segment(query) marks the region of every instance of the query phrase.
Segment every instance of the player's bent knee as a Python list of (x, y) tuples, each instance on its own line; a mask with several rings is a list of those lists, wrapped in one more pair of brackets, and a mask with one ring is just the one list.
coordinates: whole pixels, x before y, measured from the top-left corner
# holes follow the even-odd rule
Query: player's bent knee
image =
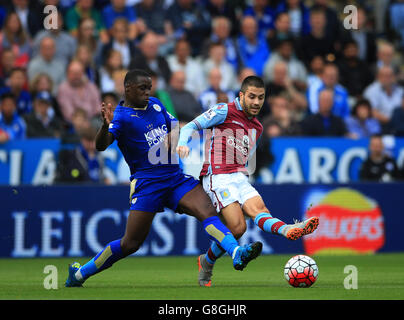
[(239, 225), (229, 228), (235, 238), (237, 239), (241, 238), (244, 233), (245, 233), (246, 229), (246, 225), (244, 224), (239, 224)]

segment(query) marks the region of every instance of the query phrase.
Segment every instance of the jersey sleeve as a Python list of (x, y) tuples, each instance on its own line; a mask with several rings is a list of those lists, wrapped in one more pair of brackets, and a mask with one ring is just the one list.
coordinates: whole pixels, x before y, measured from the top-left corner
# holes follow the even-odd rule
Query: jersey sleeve
[(181, 146), (186, 146), (191, 136), (194, 131), (200, 130), (216, 126), (224, 122), (227, 116), (228, 108), (227, 104), (218, 104), (214, 106), (187, 124), (181, 129), (180, 134), (178, 145)]
[(213, 127), (223, 123), (227, 117), (228, 112), (228, 108), (227, 104), (223, 103), (220, 103), (215, 105), (197, 117), (193, 120), (192, 121), (196, 125), (198, 129), (205, 129)]

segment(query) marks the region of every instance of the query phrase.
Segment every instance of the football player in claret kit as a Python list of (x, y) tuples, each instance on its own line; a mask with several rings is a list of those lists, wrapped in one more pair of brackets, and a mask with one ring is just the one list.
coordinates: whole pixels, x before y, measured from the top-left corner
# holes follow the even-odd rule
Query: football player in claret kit
[[(188, 156), (190, 150), (187, 146), (188, 141), (195, 130), (209, 129), (210, 137), (206, 138), (205, 159), (200, 175), (204, 189), (236, 238), (242, 237), (246, 229), (245, 215), (252, 218), (257, 226), (266, 232), (281, 235), (290, 240), (296, 240), (303, 236), (312, 233), (317, 227), (320, 221), (316, 216), (301, 222), (287, 224), (271, 215), (260, 195), (249, 182), (247, 168), (248, 162), (255, 150), (256, 143), (263, 130), (262, 126), (256, 117), (259, 113), (265, 99), (265, 87), (261, 78), (254, 76), (249, 76), (243, 81), (239, 95), (233, 103), (219, 103), (187, 124), (181, 129), (180, 136), (176, 150), (182, 158)], [(199, 285), (204, 286), (210, 286), (213, 267), (216, 260), (226, 252), (217, 243), (213, 243), (206, 254), (198, 256), (199, 276)]]
[(178, 121), (168, 113), (160, 101), (150, 95), (152, 84), (150, 76), (142, 70), (130, 70), (124, 78), (125, 96), (124, 101), (120, 102), (113, 112), (111, 104), (102, 106), (103, 125), (97, 133), (96, 146), (99, 151), (105, 150), (113, 141), (117, 139), (118, 146), (131, 170), (130, 211), (127, 221), (125, 234), (122, 238), (109, 243), (93, 258), (81, 267), (76, 261), (69, 266), (69, 274), (64, 286), (71, 287), (82, 286), (83, 282), (91, 276), (110, 267), (115, 262), (137, 251), (148, 235), (155, 213), (163, 211), (165, 206), (175, 211), (185, 213), (195, 217), (202, 222), (205, 232), (211, 240), (216, 241), (233, 258), (233, 265), (236, 270), (243, 270), (249, 262), (260, 254), (262, 249), (262, 242), (257, 242), (241, 247), (229, 230), (220, 220), (209, 198), (198, 181), (192, 177), (182, 173), (176, 157), (173, 161), (169, 154), (175, 155), (175, 150), (172, 152), (168, 142), (174, 137), (174, 132), (178, 125)]

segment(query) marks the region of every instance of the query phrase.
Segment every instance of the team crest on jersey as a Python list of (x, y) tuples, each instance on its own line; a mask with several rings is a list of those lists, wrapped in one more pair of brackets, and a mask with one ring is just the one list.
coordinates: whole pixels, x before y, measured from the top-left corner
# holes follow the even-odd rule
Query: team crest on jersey
[(158, 112), (162, 111), (161, 110), (161, 106), (157, 104), (153, 104), (153, 108)]

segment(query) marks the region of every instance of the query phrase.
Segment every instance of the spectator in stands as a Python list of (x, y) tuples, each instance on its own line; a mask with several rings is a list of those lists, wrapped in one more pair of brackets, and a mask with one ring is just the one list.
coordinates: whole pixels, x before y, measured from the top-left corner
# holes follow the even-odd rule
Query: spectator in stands
[(119, 70), (115, 70), (112, 75), (115, 85), (115, 92), (119, 98), (119, 100), (123, 100), (124, 99), (125, 91), (124, 82), (125, 76), (128, 71), (127, 69), (117, 69)]
[(177, 71), (172, 74), (169, 88), (167, 90), (173, 103), (176, 113), (180, 122), (188, 122), (193, 120), (196, 116), (200, 114), (202, 110), (198, 102), (194, 97), (193, 94), (185, 89), (185, 82), (186, 76), (183, 71)]
[(357, 43), (353, 40), (344, 43), (342, 53), (342, 57), (337, 60), (337, 66), (338, 64), (340, 82), (343, 87), (347, 89), (349, 95), (353, 97), (357, 97), (361, 96), (364, 90), (373, 80), (373, 76), (371, 72), (368, 64), (363, 61), (359, 59), (359, 53)]
[(188, 91), (192, 92), (195, 97), (198, 97), (205, 84), (203, 77), (203, 70), (200, 63), (194, 59), (191, 55), (191, 50), (190, 45), (188, 41), (184, 39), (181, 39), (176, 42), (174, 54), (167, 57), (167, 61), (169, 65), (170, 70), (173, 72), (180, 70), (186, 74), (186, 80), (185, 87)]
[(26, 123), (26, 134), (28, 138), (43, 138), (47, 137), (52, 138), (60, 138), (63, 128), (63, 124), (61, 119), (57, 117), (53, 111), (52, 104), (52, 98), (50, 93), (46, 91), (42, 91), (37, 93), (34, 99), (33, 104), (33, 110), (29, 113), (24, 115), (24, 119)]
[(350, 30), (350, 34), (354, 41), (355, 40), (358, 45), (359, 54), (359, 58), (361, 59), (370, 65), (374, 64), (376, 60), (376, 50), (377, 52), (376, 43), (376, 36), (373, 30), (366, 25), (368, 25), (367, 16), (365, 9), (361, 7), (357, 7), (357, 24), (358, 28)]
[(98, 49), (99, 48), (98, 41), (95, 30), (95, 23), (93, 19), (89, 17), (87, 18), (82, 18), (79, 23), (77, 31), (77, 36), (75, 37), (77, 40), (77, 45), (83, 45), (81, 44), (87, 45), (90, 47), (92, 52), (95, 53)]
[(350, 113), (349, 96), (347, 90), (343, 86), (339, 84), (339, 73), (338, 69), (336, 65), (332, 63), (328, 63), (324, 66), (321, 78), (322, 82), (316, 82), (310, 87), (308, 89), (309, 108), (312, 113), (316, 113), (319, 108), (319, 93), (326, 88), (334, 91), (334, 95), (332, 113), (337, 116), (343, 118), (348, 117)]
[(336, 53), (334, 45), (334, 39), (327, 36), (326, 27), (326, 16), (324, 10), (320, 9), (313, 9), (310, 13), (310, 21), (311, 29), (309, 33), (301, 37), (298, 52), (301, 59), (307, 66), (314, 57), (319, 55), (330, 61), (334, 61)]
[(278, 61), (274, 66), (273, 71), (273, 80), (266, 83), (266, 96), (267, 98), (274, 95), (284, 95), (290, 100), (291, 104), (291, 108), (293, 111), (293, 116), (297, 119), (301, 119), (306, 112), (307, 108), (307, 100), (304, 94), (298, 90), (288, 75), (288, 67), (286, 63), (282, 61)]
[(359, 177), (361, 181), (388, 182), (402, 179), (403, 177), (394, 159), (385, 153), (384, 147), (383, 140), (381, 135), (375, 135), (370, 138), (369, 145), (369, 154), (367, 159), (363, 162), (359, 173)]
[[(150, 96), (152, 96), (158, 98), (163, 104), (168, 112), (175, 117), (178, 118), (175, 110), (173, 102), (171, 99), (170, 95), (166, 90), (162, 89), (157, 89), (157, 75), (153, 72), (150, 73), (150, 74), (152, 81), (152, 88), (150, 92)], [(173, 72), (178, 71), (182, 71), (180, 70), (176, 70)], [(186, 75), (185, 71), (184, 72)]]
[(149, 72), (153, 71), (157, 74), (158, 78), (158, 83), (157, 85), (159, 89), (167, 88), (166, 87), (170, 81), (171, 71), (168, 64), (167, 59), (163, 56), (159, 55), (159, 42), (157, 36), (153, 32), (149, 32), (144, 35), (139, 46), (140, 52), (134, 56), (130, 64), (129, 69), (143, 69)]
[(55, 52), (56, 52), (55, 41), (50, 37), (44, 37), (41, 41), (39, 55), (33, 58), (30, 62), (27, 70), (29, 81), (31, 81), (36, 74), (41, 73), (46, 73), (51, 77), (54, 84), (54, 95), (56, 92), (58, 87), (62, 82), (65, 78), (65, 72), (66, 68), (65, 61), (60, 59), (56, 57)]
[(122, 58), (121, 53), (117, 50), (111, 49), (108, 54), (106, 58), (105, 64), (99, 69), (99, 88), (101, 93), (110, 92), (115, 92), (115, 82), (113, 76), (114, 71), (119, 70), (123, 68), (122, 63)]
[(134, 42), (129, 39), (128, 34), (128, 23), (126, 19), (122, 18), (117, 18), (115, 21), (111, 30), (111, 37), (110, 41), (106, 44), (102, 46), (101, 51), (101, 55), (98, 59), (98, 63), (101, 65), (105, 64), (107, 56), (111, 49), (118, 50), (121, 54), (122, 60), (122, 64), (124, 68), (128, 68), (131, 59), (137, 52)]
[(230, 33), (235, 36), (238, 32), (238, 21), (236, 12), (235, 8), (231, 6), (230, 1), (222, 0), (208, 0), (206, 6), (206, 8), (210, 15), (212, 19), (214, 19), (218, 17), (225, 18), (229, 21), (230, 27)]
[(202, 106), (203, 112), (207, 110), (217, 103), (218, 97), (218, 92), (223, 92), (227, 94), (228, 101), (232, 101), (236, 98), (233, 90), (226, 90), (221, 87), (222, 77), (222, 71), (218, 68), (212, 68), (208, 75), (208, 88), (202, 92), (199, 98), (200, 105)]
[(134, 41), (137, 35), (136, 18), (136, 13), (133, 6), (126, 5), (127, 0), (111, 0), (110, 4), (105, 6), (102, 11), (102, 16), (107, 30), (111, 31), (114, 25), (115, 21), (119, 18), (124, 18), (127, 22), (128, 39)]
[(258, 29), (261, 34), (267, 37), (270, 31), (274, 29), (274, 22), (276, 14), (275, 10), (270, 6), (268, 0), (253, 0), (252, 5), (247, 7), (244, 12), (244, 16), (252, 16), (257, 20), (258, 24)]
[(233, 90), (233, 91), (237, 89), (236, 73), (234, 69), (230, 63), (226, 59), (226, 49), (224, 45), (220, 43), (212, 43), (209, 52), (209, 57), (202, 63), (202, 67), (205, 77), (205, 89), (208, 85), (206, 80), (208, 79), (210, 71), (214, 68), (218, 68), (221, 73), (221, 77), (220, 88), (225, 91)]
[(13, 68), (16, 67), (16, 57), (12, 49), (10, 47), (9, 49), (5, 49), (1, 51), (0, 56), (0, 77), (1, 81), (0, 86), (4, 86), (8, 79)]
[(58, 27), (54, 29), (46, 29), (42, 30), (37, 33), (33, 42), (33, 49), (32, 56), (35, 57), (39, 55), (41, 41), (45, 38), (52, 38), (55, 44), (55, 58), (63, 61), (64, 65), (67, 65), (68, 63), (73, 57), (76, 51), (77, 46), (77, 42), (76, 38), (72, 37), (69, 33), (63, 30), (63, 16), (61, 12), (58, 12), (58, 20), (57, 18)]
[(72, 115), (71, 122), (66, 125), (64, 130), (62, 134), (61, 140), (62, 144), (80, 144), (80, 138), (79, 133), (88, 128), (91, 127), (91, 122), (86, 111), (81, 108), (76, 108)]
[(391, 132), (394, 136), (398, 136), (403, 137), (404, 135), (404, 96), (401, 103), (401, 104), (393, 110), (393, 113), (390, 120), (389, 127), (391, 131)]
[(85, 72), (85, 74), (89, 81), (94, 82), (92, 83), (97, 83), (97, 82), (99, 78), (99, 72), (95, 65), (94, 58), (93, 60), (93, 55), (89, 46), (87, 45), (82, 44), (77, 47), (76, 53), (73, 59), (79, 61), (83, 65)]
[(7, 83), (5, 87), (0, 88), (0, 97), (3, 93), (7, 93), (11, 92), (14, 96), (16, 100), (17, 108), (17, 113), (20, 115), (30, 112), (32, 108), (31, 97), (29, 91), (25, 89), (27, 84), (27, 78), (25, 69), (17, 67), (12, 69), (10, 76)]
[(115, 92), (106, 92), (102, 94), (101, 99), (106, 105), (110, 104), (112, 105), (112, 109), (115, 110), (116, 107), (120, 101), (119, 102), (119, 98)]
[(294, 120), (292, 116), (290, 104), (287, 98), (280, 96), (275, 96), (270, 99), (270, 106), (271, 114), (263, 120), (263, 122), (267, 121), (271, 121), (276, 123), (279, 127), (280, 131), (278, 136), (296, 136), (301, 135), (301, 131), (300, 124)]
[(104, 163), (100, 152), (96, 151), (95, 144), (96, 130), (91, 127), (81, 130), (79, 134), (80, 138), (80, 145), (72, 150), (73, 149), (61, 149), (58, 156), (59, 161), (57, 166), (55, 181), (57, 183), (108, 183), (103, 173)]
[(394, 45), (390, 43), (381, 41), (378, 45), (377, 48), (377, 60), (373, 71), (375, 76), (376, 74), (377, 76), (378, 70), (382, 67), (387, 66), (391, 67), (396, 75), (398, 75), (400, 71), (400, 66), (401, 68), (400, 62), (395, 58), (396, 52)]
[(401, 104), (404, 92), (403, 88), (398, 85), (396, 81), (396, 77), (393, 70), (389, 65), (378, 68), (377, 79), (364, 90), (364, 97), (368, 99), (372, 105), (373, 115), (381, 124), (384, 130), (386, 130), (394, 109)]
[(170, 28), (174, 31), (177, 39), (184, 37), (190, 42), (193, 56), (199, 55), (201, 52), (201, 47), (205, 38), (209, 35), (210, 29), (210, 16), (207, 10), (201, 5), (194, 0), (177, 0), (166, 10), (166, 21), (170, 24)]
[(351, 138), (367, 138), (373, 135), (381, 133), (381, 128), (379, 123), (376, 119), (372, 117), (372, 109), (369, 101), (365, 99), (361, 99), (357, 101), (352, 110), (352, 115), (345, 119), (346, 126)]
[(264, 66), (264, 72), (263, 77), (265, 82), (273, 81), (273, 71), (274, 67), (277, 62), (282, 61), (287, 64), (288, 72), (288, 76), (299, 90), (306, 90), (307, 76), (307, 72), (306, 68), (302, 62), (296, 58), (293, 48), (293, 43), (292, 39), (284, 39), (279, 42), (278, 46), (266, 62)]
[(256, 75), (255, 70), (251, 69), (253, 68), (244, 67), (240, 69), (237, 76), (237, 80), (238, 84), (237, 86), (238, 90), (236, 90), (236, 94), (234, 95), (238, 96), (239, 94), (239, 88), (241, 88), (241, 85), (245, 78), (249, 76)]
[(400, 44), (401, 48), (404, 48), (404, 23), (403, 25), (404, 17), (404, 1), (402, 0), (394, 0), (396, 1), (391, 1), (391, 3), (389, 7), (389, 13), (390, 21), (392, 29), (396, 32), (399, 37), (400, 41)]
[(312, 5), (311, 10), (316, 9), (321, 9), (325, 12), (326, 20), (326, 30), (328, 37), (331, 37), (335, 39), (342, 39), (342, 28), (343, 28), (339, 19), (338, 16), (337, 10), (333, 8), (330, 6), (330, 2), (327, 0), (314, 0), (313, 7)]
[(326, 88), (321, 90), (319, 94), (318, 111), (314, 114), (309, 115), (303, 120), (301, 124), (303, 135), (308, 136), (335, 136), (342, 137), (347, 135), (347, 130), (344, 122), (342, 118), (334, 114), (332, 111), (334, 104), (334, 96), (335, 94), (333, 90)]
[(324, 58), (321, 56), (314, 56), (310, 63), (308, 76), (307, 81), (307, 86), (309, 87), (313, 87), (317, 83), (321, 83), (321, 77), (325, 63)]
[(102, 43), (108, 43), (109, 37), (103, 21), (101, 13), (93, 7), (93, 0), (77, 0), (76, 4), (71, 8), (67, 12), (65, 18), (67, 31), (68, 31), (75, 37), (77, 37), (80, 23), (81, 19), (90, 17), (95, 23), (95, 31), (97, 36)]
[(207, 58), (209, 54), (209, 50), (212, 44), (216, 43), (220, 43), (224, 45), (226, 49), (226, 59), (233, 67), (236, 73), (241, 65), (241, 58), (240, 53), (238, 50), (237, 44), (233, 37), (231, 37), (231, 24), (230, 20), (226, 17), (222, 16), (218, 16), (212, 19), (212, 31), (210, 37), (206, 38), (203, 45), (202, 50), (202, 54), (203, 58)]
[(166, 36), (165, 23), (165, 10), (163, 6), (163, 0), (143, 0), (138, 2), (135, 6), (135, 10), (137, 15), (136, 23), (138, 32), (141, 35), (151, 31), (155, 33), (159, 36), (160, 44), (167, 42)]
[(75, 109), (82, 108), (87, 112), (90, 118), (100, 113), (101, 109), (100, 93), (97, 87), (93, 83), (89, 81), (85, 75), (83, 66), (80, 62), (73, 60), (68, 66), (66, 79), (60, 86), (58, 91), (57, 98), (59, 104), (65, 120), (70, 121), (72, 120), (72, 115)]
[(270, 55), (270, 50), (267, 45), (265, 37), (262, 35), (258, 34), (258, 26), (256, 21), (252, 16), (247, 16), (242, 19), (241, 26), (241, 34), (237, 40), (238, 49), (240, 53), (241, 59), (244, 66), (254, 69), (258, 76), (262, 76), (264, 63)]
[(15, 12), (18, 16), (25, 33), (29, 35), (29, 37), (34, 38), (38, 31), (42, 29), (43, 25), (41, 8), (36, 1), (22, 0), (13, 0), (8, 3), (8, 12)]
[(33, 79), (31, 80), (29, 85), (29, 89), (31, 96), (31, 97), (35, 97), (39, 92), (45, 91), (50, 93), (51, 95), (51, 105), (53, 109), (53, 111), (58, 118), (64, 120), (63, 115), (61, 111), (56, 98), (54, 94), (53, 93), (53, 82), (49, 75), (45, 73), (40, 73), (36, 75), (35, 75)]
[(280, 12), (288, 12), (290, 18), (291, 24), (290, 29), (293, 34), (297, 37), (303, 36), (309, 34), (311, 27), (310, 29), (311, 22), (310, 18), (310, 13), (309, 9), (305, 6), (304, 1), (300, 0), (286, 0), (281, 2), (278, 6), (276, 10), (276, 15)]
[(0, 110), (0, 143), (4, 143), (4, 142), (22, 139), (26, 138), (26, 125), (23, 119), (18, 115), (17, 111), (17, 107), (15, 97), (12, 93), (5, 93), (1, 95)]
[(293, 34), (290, 30), (290, 18), (288, 13), (286, 12), (281, 12), (275, 17), (274, 29), (270, 31), (268, 36), (267, 38), (268, 44), (271, 50), (273, 50), (278, 47), (279, 43), (285, 39), (295, 39), (294, 35)]
[(30, 41), (29, 36), (25, 31), (22, 25), (18, 16), (16, 12), (10, 12), (6, 17), (3, 28), (0, 33), (0, 51), (7, 49), (12, 49), (15, 55), (16, 59), (16, 66), (26, 67), (29, 61), (31, 54), (31, 50), (32, 50)]

